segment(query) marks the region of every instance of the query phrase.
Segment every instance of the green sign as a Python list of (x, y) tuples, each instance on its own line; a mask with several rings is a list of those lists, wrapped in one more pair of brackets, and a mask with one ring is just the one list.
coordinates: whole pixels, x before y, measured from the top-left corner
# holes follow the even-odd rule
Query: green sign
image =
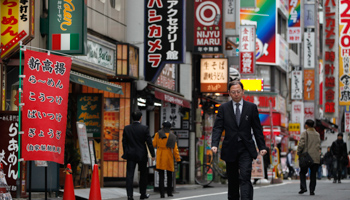
[(67, 54), (76, 54), (85, 55), (86, 50), (85, 50), (87, 39), (87, 8), (85, 0), (49, 0), (48, 3), (49, 4), (48, 23), (49, 28), (48, 31), (48, 50), (58, 51)]
[(256, 0), (240, 0), (240, 6), (241, 10), (243, 7), (243, 9), (248, 8), (256, 8)]
[(102, 95), (100, 94), (79, 94), (77, 98), (77, 122), (84, 122), (86, 126), (86, 130), (88, 135), (88, 137), (101, 137), (101, 123), (102, 105), (101, 107), (102, 101)]

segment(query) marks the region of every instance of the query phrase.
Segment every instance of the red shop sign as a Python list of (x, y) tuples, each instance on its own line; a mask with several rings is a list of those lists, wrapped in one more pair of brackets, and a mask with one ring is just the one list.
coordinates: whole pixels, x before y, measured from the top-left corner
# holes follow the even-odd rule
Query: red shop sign
[(25, 77), (23, 83), (23, 101), (24, 105), (23, 110), (23, 133), (22, 154), (24, 160), (34, 160), (51, 161), (64, 164), (64, 151), (68, 100), (69, 84), (69, 80), (72, 58), (59, 56), (27, 50), (23, 53), (25, 57), (24, 72)]

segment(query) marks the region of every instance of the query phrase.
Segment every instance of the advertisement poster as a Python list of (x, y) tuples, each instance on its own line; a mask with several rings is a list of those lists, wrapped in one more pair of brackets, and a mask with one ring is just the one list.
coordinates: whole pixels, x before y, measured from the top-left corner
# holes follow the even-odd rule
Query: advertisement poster
[(271, 64), (275, 65), (277, 63), (276, 58), (276, 38), (277, 28), (276, 26), (277, 22), (276, 11), (277, 13), (276, 4), (276, 0), (256, 0), (257, 6), (253, 11), (252, 9), (248, 10), (242, 9), (240, 11), (240, 21), (242, 25), (256, 25), (256, 64)]
[[(11, 193), (12, 197), (16, 196), (17, 187), (16, 182), (17, 178), (21, 175), (18, 172), (18, 116), (18, 112), (8, 111), (0, 112), (0, 128), (1, 138), (0, 142), (1, 162), (3, 166), (3, 171), (9, 188), (8, 189)], [(17, 189), (20, 190), (20, 188)]]
[(23, 124), (22, 147), (22, 155), (24, 160), (31, 160), (52, 161), (60, 164), (64, 164), (64, 156), (65, 140), (67, 120), (68, 95), (69, 89), (69, 81), (72, 58), (49, 54), (27, 50), (23, 52), (25, 57), (24, 64), (23, 95), (23, 101), (24, 105), (22, 110), (23, 116), (22, 120)]
[(104, 144), (103, 149), (104, 161), (118, 161), (119, 159), (119, 126), (119, 117), (120, 99), (118, 98), (105, 98), (104, 107), (104, 127), (103, 131), (104, 137)]
[(79, 94), (77, 97), (77, 122), (81, 122), (85, 123), (88, 137), (100, 137), (101, 135), (101, 127), (102, 111), (101, 106), (102, 108), (102, 95), (100, 94)]

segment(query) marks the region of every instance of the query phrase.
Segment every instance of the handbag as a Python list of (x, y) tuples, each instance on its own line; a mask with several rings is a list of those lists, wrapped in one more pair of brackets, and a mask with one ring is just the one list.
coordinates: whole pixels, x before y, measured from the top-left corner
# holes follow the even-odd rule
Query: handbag
[(301, 168), (310, 167), (314, 162), (310, 155), (309, 154), (307, 150), (308, 144), (308, 134), (306, 130), (306, 151), (302, 153), (301, 154), (299, 157), (299, 165)]

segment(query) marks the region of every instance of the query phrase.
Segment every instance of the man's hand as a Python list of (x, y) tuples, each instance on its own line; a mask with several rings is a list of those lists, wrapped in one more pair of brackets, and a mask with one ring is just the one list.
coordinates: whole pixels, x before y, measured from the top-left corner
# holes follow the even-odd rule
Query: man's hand
[(213, 153), (217, 153), (217, 147), (213, 146), (211, 149), (212, 149)]
[(266, 150), (261, 150), (260, 153), (263, 157), (267, 152)]

